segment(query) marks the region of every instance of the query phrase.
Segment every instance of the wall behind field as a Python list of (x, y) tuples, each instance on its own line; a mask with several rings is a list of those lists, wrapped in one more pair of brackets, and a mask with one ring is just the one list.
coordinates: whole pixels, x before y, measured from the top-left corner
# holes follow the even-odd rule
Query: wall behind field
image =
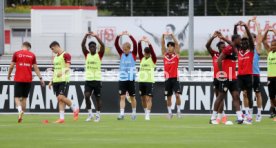
[[(100, 35), (103, 40), (105, 40), (107, 47), (114, 48), (113, 43), (117, 34), (127, 29), (136, 39), (140, 39), (144, 36), (148, 36), (158, 54), (159, 56), (161, 53), (161, 39), (162, 33), (167, 32), (171, 32), (175, 34), (180, 43), (181, 50), (187, 50), (189, 41), (188, 36), (188, 17), (98, 17), (96, 22), (97, 26), (97, 31)], [(226, 36), (230, 38), (233, 33), (234, 25), (236, 23), (240, 20), (247, 22), (248, 19), (253, 18), (249, 16), (224, 16), (220, 17), (216, 16), (217, 17), (195, 17), (194, 22), (194, 46), (195, 50), (205, 50), (205, 45), (207, 41), (214, 31), (218, 30), (222, 32)], [(276, 29), (276, 16), (258, 16), (257, 18), (260, 23), (262, 29), (264, 30), (265, 28), (272, 27)], [(255, 24), (250, 24), (250, 28), (251, 32), (257, 33)], [(218, 40), (214, 40), (212, 47), (215, 48), (215, 45)], [(243, 28), (239, 29), (239, 34), (243, 34)], [(273, 36), (270, 34), (268, 39), (270, 40)], [(124, 37), (123, 41), (128, 40)], [(115, 52), (115, 49), (111, 50)]]
[[(97, 32), (106, 45), (106, 55), (117, 55), (116, 51), (114, 47), (114, 42), (116, 35), (122, 31), (127, 30), (138, 40), (143, 36), (147, 36), (152, 43), (154, 48), (160, 56), (160, 39), (163, 33), (167, 31), (175, 33), (180, 42), (182, 50), (188, 50), (188, 17), (97, 17), (94, 19), (89, 18), (90, 20), (86, 19), (89, 17), (84, 17), (80, 20), (83, 21), (82, 25), (74, 27), (83, 27), (78, 31), (72, 32), (66, 31), (68, 32), (35, 33), (33, 26), (31, 29), (32, 35), (28, 38), (32, 43), (34, 45), (32, 50), (39, 55), (51, 56), (51, 53), (48, 47), (50, 42), (54, 40), (58, 40), (63, 48), (64, 48), (74, 56), (82, 56), (80, 44), (84, 35), (88, 30), (88, 21), (92, 22), (91, 30)], [(201, 51), (205, 50), (205, 44), (212, 33), (216, 30), (220, 30), (226, 36), (230, 37), (233, 31), (234, 24), (241, 20), (246, 21), (253, 17), (249, 16), (220, 16), (215, 17), (195, 17), (195, 32), (194, 44), (195, 50)], [(21, 47), (21, 43), (22, 37), (15, 41), (16, 37), (13, 37), (12, 30), (14, 28), (22, 28), (22, 26), (16, 27), (18, 24), (6, 22), (5, 25), (7, 30), (11, 30), (11, 42), (5, 49), (6, 54), (10, 54), (17, 50)], [(276, 29), (276, 16), (258, 16), (257, 18), (260, 23), (262, 29), (268, 28), (269, 26)], [(250, 28), (251, 31), (256, 33), (255, 25), (251, 23)], [(128, 37), (123, 37), (121, 43), (128, 40)], [(214, 40), (212, 47), (216, 49), (215, 45), (218, 40)], [(30, 26), (30, 20), (27, 20), (25, 26)], [(268, 38), (270, 41), (273, 37), (271, 33)], [(41, 20), (38, 19), (32, 19), (32, 22)], [(56, 25), (60, 24), (60, 21), (56, 21)], [(37, 27), (42, 27), (38, 25)]]

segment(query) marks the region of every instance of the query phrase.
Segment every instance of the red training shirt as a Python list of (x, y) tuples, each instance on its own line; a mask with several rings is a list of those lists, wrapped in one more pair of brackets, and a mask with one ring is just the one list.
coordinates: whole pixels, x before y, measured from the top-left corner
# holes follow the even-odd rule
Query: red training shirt
[(217, 62), (220, 55), (219, 52), (212, 50), (211, 53), (213, 65), (214, 72), (213, 77), (215, 78), (219, 78), (219, 75), (217, 74), (219, 71), (218, 62)]
[(245, 50), (239, 50), (238, 57), (238, 75), (252, 75), (253, 73), (253, 65), (254, 51), (252, 51), (249, 49)]
[(16, 68), (14, 80), (16, 82), (23, 82), (28, 83), (32, 82), (32, 70), (33, 64), (37, 64), (36, 60), (36, 56), (31, 52), (28, 50), (19, 50), (13, 54), (12, 61), (13, 62), (16, 64)]
[(178, 71), (179, 57), (178, 55), (174, 53), (172, 54), (166, 53), (163, 60), (164, 60), (164, 65), (165, 79), (174, 78), (178, 78)]
[(226, 78), (230, 80), (235, 80), (237, 79), (236, 72), (236, 67), (237, 53), (237, 49), (232, 47), (232, 46), (229, 45), (225, 47), (222, 52), (223, 53), (227, 56), (226, 57), (222, 63), (222, 68), (223, 70), (226, 74)]

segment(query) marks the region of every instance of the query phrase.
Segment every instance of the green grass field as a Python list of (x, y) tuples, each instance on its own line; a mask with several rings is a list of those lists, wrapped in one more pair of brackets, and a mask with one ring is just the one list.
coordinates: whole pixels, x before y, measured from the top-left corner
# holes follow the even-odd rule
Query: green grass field
[[(174, 118), (171, 120), (166, 119), (165, 116), (152, 116), (150, 121), (145, 121), (143, 116), (138, 116), (137, 121), (131, 121), (128, 115), (124, 121), (116, 121), (116, 115), (102, 115), (102, 119), (100, 123), (88, 122), (84, 122), (86, 115), (81, 115), (79, 121), (73, 121), (72, 116), (66, 115), (66, 124), (52, 124), (59, 115), (25, 115), (22, 125), (17, 123), (17, 115), (0, 115), (0, 148), (56, 148), (54, 147), (75, 148), (122, 148), (126, 147), (131, 148), (143, 148), (147, 147), (166, 148), (214, 148), (218, 147), (229, 148), (275, 148), (276, 127), (276, 123), (267, 117), (263, 117), (262, 123), (253, 123), (253, 125), (239, 125), (235, 124), (231, 126), (221, 125), (208, 125), (209, 116), (185, 116), (181, 119)], [(49, 120), (50, 124), (41, 124), (44, 119)], [(236, 118), (231, 117), (232, 121)]]

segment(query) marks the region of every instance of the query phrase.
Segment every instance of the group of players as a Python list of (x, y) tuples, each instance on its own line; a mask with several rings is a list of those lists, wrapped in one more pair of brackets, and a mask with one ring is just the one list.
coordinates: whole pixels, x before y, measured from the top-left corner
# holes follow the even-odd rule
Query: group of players
[[(220, 32), (216, 31), (206, 45), (207, 48), (213, 59), (214, 69), (214, 85), (215, 93), (217, 98), (215, 102), (214, 109), (210, 122), (212, 124), (225, 123), (227, 120), (223, 114), (224, 100), (229, 89), (233, 98), (233, 102), (237, 115), (237, 122), (240, 124), (244, 123), (249, 124), (252, 122), (253, 107), (252, 90), (253, 87), (257, 98), (258, 111), (256, 121), (261, 121), (262, 100), (260, 90), (260, 71), (258, 63), (261, 50), (261, 42), (268, 51), (268, 80), (269, 94), (272, 105), (276, 106), (276, 41), (272, 40), (271, 47), (267, 42), (267, 35), (270, 30), (276, 34), (274, 29), (267, 29), (263, 37), (259, 29), (258, 35), (250, 33), (248, 25), (241, 21), (235, 24), (234, 33), (231, 41), (224, 37)], [(117, 119), (124, 120), (125, 116), (126, 96), (128, 93), (130, 99), (132, 110), (131, 119), (136, 120), (136, 103), (135, 95), (136, 66), (135, 68), (137, 53), (140, 60), (139, 77), (139, 90), (145, 114), (145, 120), (150, 120), (150, 114), (151, 110), (154, 85), (154, 71), (157, 59), (153, 47), (148, 39), (144, 37), (137, 43), (133, 36), (126, 31), (124, 31), (117, 36), (115, 40), (115, 46), (120, 57), (119, 84), (120, 113)], [(105, 45), (98, 36), (93, 31), (85, 35), (81, 45), (85, 60), (85, 88), (84, 93), (88, 115), (87, 121), (94, 119), (95, 123), (101, 120), (100, 114), (102, 107), (101, 96), (102, 80), (101, 69), (102, 61), (105, 51)], [(39, 78), (43, 87), (45, 84), (36, 63), (36, 57), (30, 50), (32, 45), (28, 42), (22, 43), (22, 49), (14, 53), (7, 77), (10, 81), (12, 70), (16, 64), (15, 80), (15, 101), (19, 113), (18, 122), (22, 122), (24, 112), (26, 111), (26, 100), (30, 91), (32, 79), (32, 67)], [(180, 55), (180, 49), (178, 41), (172, 33), (164, 33), (162, 36), (162, 54), (164, 63), (165, 93), (169, 120), (173, 117), (171, 106), (172, 95), (175, 94), (176, 98), (177, 112), (177, 117), (181, 119), (181, 112), (180, 108), (181, 100), (180, 98), (181, 92), (178, 73), (178, 67)], [(49, 82), (48, 87), (53, 89), (58, 101), (60, 117), (55, 123), (64, 123), (64, 113), (66, 105), (70, 107), (74, 114), (74, 120), (78, 120), (79, 109), (71, 100), (66, 97), (68, 92), (68, 86), (70, 79), (70, 72), (71, 56), (61, 48), (58, 42), (54, 41), (49, 46), (52, 51), (56, 55), (53, 61), (53, 79)], [(245, 111), (245, 117), (240, 108), (240, 101), (239, 94), (243, 90)], [(95, 95), (96, 113), (95, 117), (92, 111), (90, 98)], [(128, 36), (133, 43), (125, 42), (120, 46), (119, 41), (122, 36)], [(237, 26), (244, 27), (246, 31), (244, 37), (237, 34)], [(216, 38), (221, 39), (217, 44), (218, 52), (211, 48), (211, 43)], [(100, 49), (97, 53), (97, 43), (94, 41), (89, 42), (87, 47), (86, 43), (88, 37), (92, 37), (96, 39), (100, 45)], [(238, 60), (238, 76), (236, 76), (236, 60)], [(251, 22), (258, 24), (255, 17), (248, 24)], [(167, 38), (173, 39), (165, 44)], [(143, 49), (142, 45), (146, 45)], [(254, 45), (257, 41), (257, 46)]]
[[(254, 90), (257, 102), (258, 111), (256, 117), (256, 122), (260, 122), (262, 118), (261, 114), (262, 108), (262, 100), (260, 78), (260, 72), (259, 63), (262, 45), (262, 42), (268, 54), (267, 62), (268, 66), (267, 68), (268, 72), (268, 88), (272, 111), (275, 111), (276, 101), (276, 85), (275, 81), (276, 77), (276, 40), (271, 41), (271, 47), (267, 42), (267, 36), (270, 31), (276, 35), (276, 31), (271, 28), (266, 30), (263, 36), (259, 25), (255, 17), (251, 18), (247, 24), (241, 21), (234, 25), (234, 33), (231, 41), (224, 37), (220, 32), (216, 31), (206, 44), (206, 48), (212, 56), (214, 69), (214, 81), (213, 81), (216, 98), (212, 115), (210, 120), (210, 124), (227, 123), (227, 118), (223, 112), (224, 106), (224, 100), (229, 89), (233, 99), (233, 105), (236, 111), (237, 119), (237, 124), (252, 124), (253, 106), (253, 99), (252, 95)], [(212, 49), (210, 45), (215, 38), (219, 38), (221, 40), (217, 44), (218, 52)], [(249, 24), (254, 22), (257, 27), (257, 35), (249, 31)], [(240, 94), (243, 91), (243, 98), (245, 114), (241, 111)], [(238, 33), (238, 27), (244, 27), (245, 32), (242, 38)], [(236, 60), (238, 60), (238, 71), (236, 75)], [(225, 46), (227, 42), (228, 46)], [(275, 117), (273, 121), (276, 121)]]
[[(135, 97), (136, 63), (137, 51), (140, 60), (139, 81), (139, 89), (145, 114), (145, 120), (150, 120), (150, 115), (152, 104), (154, 77), (154, 71), (157, 59), (153, 48), (148, 39), (144, 37), (137, 43), (133, 36), (126, 31), (125, 31), (118, 35), (115, 41), (115, 46), (120, 57), (119, 87), (120, 105), (120, 113), (117, 119), (122, 121), (125, 117), (125, 104), (126, 94), (128, 93), (130, 99), (132, 110), (131, 119), (136, 120), (136, 101)], [(89, 113), (86, 121), (91, 121), (93, 118), (95, 122), (100, 122), (100, 112), (102, 107), (101, 94), (102, 83), (101, 66), (105, 50), (105, 45), (98, 36), (93, 31), (85, 35), (81, 45), (85, 60), (85, 87), (84, 94), (86, 103), (86, 107)], [(24, 42), (22, 45), (22, 49), (14, 53), (8, 74), (8, 80), (11, 80), (11, 74), (16, 64), (16, 70), (14, 79), (15, 83), (15, 93), (14, 93), (16, 105), (19, 113), (18, 122), (22, 123), (23, 115), (26, 110), (26, 100), (30, 91), (32, 79), (32, 67), (39, 78), (42, 86), (46, 86), (37, 66), (36, 57), (30, 50), (32, 45), (28, 42)], [(74, 114), (74, 120), (78, 120), (79, 108), (73, 104), (71, 100), (66, 97), (68, 92), (68, 86), (70, 79), (70, 72), (71, 56), (61, 48), (58, 42), (54, 41), (49, 46), (52, 51), (56, 55), (53, 61), (53, 77), (47, 86), (51, 89), (53, 85), (53, 90), (57, 98), (60, 116), (54, 123), (64, 123), (64, 113), (66, 105), (70, 107)], [(168, 117), (170, 120), (173, 116), (171, 105), (171, 100), (174, 92), (176, 96), (177, 112), (177, 117), (181, 118), (180, 103), (181, 105), (180, 97), (181, 91), (178, 76), (178, 66), (180, 55), (179, 43), (173, 34), (169, 33), (164, 33), (162, 37), (162, 54), (164, 58), (165, 82), (165, 94), (167, 102), (168, 113)], [(128, 36), (132, 42), (132, 46), (129, 42), (125, 42), (122, 46), (119, 45), (119, 41), (122, 36)], [(91, 99), (93, 94), (95, 96), (96, 114), (94, 117), (91, 106)], [(87, 49), (86, 42), (88, 37), (92, 37), (96, 39), (100, 45), (100, 49), (97, 53), (97, 43), (94, 41), (89, 42)], [(165, 38), (169, 37), (174, 41), (169, 41), (165, 46)], [(148, 45), (143, 48), (144, 44)]]

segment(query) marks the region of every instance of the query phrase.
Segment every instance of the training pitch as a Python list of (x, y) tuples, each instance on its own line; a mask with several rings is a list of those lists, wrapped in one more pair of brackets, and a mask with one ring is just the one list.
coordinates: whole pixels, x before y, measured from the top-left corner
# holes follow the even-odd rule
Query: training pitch
[[(168, 120), (165, 115), (151, 116), (151, 121), (145, 121), (142, 115), (138, 116), (136, 121), (132, 121), (128, 115), (124, 121), (117, 121), (116, 115), (102, 115), (100, 123), (90, 122), (85, 122), (87, 115), (80, 115), (79, 121), (73, 121), (73, 117), (68, 114), (64, 124), (56, 124), (52, 123), (58, 118), (58, 115), (24, 115), (23, 123), (17, 124), (17, 115), (0, 115), (0, 148), (54, 148), (58, 147), (71, 148), (125, 148), (143, 148), (147, 147), (166, 148), (214, 148), (218, 147), (227, 148), (272, 148), (275, 146), (276, 128), (276, 122), (274, 122), (266, 116), (265, 116), (260, 124), (255, 122), (251, 125), (237, 125), (236, 122), (233, 126), (227, 125), (212, 125), (208, 124), (210, 116), (184, 116), (180, 119), (175, 118)], [(43, 124), (42, 120), (48, 120), (49, 124)], [(235, 121), (234, 116), (229, 119)]]

